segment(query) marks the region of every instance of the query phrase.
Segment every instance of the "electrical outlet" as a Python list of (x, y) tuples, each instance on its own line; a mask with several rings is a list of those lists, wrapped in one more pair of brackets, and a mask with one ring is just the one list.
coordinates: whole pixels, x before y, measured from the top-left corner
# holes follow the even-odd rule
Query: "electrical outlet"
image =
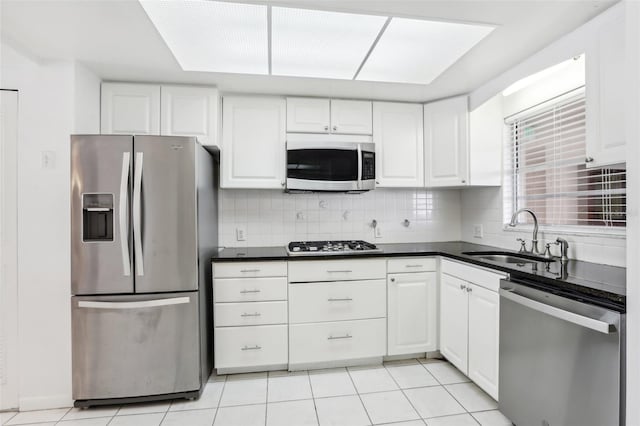
[(374, 228), (375, 234), (375, 238), (382, 238), (382, 235), (381, 228), (379, 225)]
[(473, 234), (474, 238), (483, 238), (483, 225), (481, 224), (474, 224), (473, 227)]
[(236, 237), (237, 241), (245, 241), (246, 239), (246, 229), (243, 227), (237, 227), (236, 230)]

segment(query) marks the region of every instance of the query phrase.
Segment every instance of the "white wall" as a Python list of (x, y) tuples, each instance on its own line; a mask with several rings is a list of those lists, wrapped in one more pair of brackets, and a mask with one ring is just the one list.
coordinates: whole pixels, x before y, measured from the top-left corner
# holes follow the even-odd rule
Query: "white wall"
[[(19, 348), (20, 364), (19, 407), (23, 410), (69, 406), (71, 402), (70, 284), (69, 211), (69, 135), (75, 132), (75, 122), (83, 131), (97, 132), (95, 117), (99, 104), (93, 95), (80, 93), (94, 81), (88, 71), (77, 67), (71, 62), (40, 62), (2, 40), (1, 87), (19, 90), (18, 183), (18, 250)], [(43, 168), (42, 152), (49, 152), (51, 168)], [(81, 78), (77, 82), (75, 78), (77, 69)]]
[[(362, 239), (376, 243), (442, 241), (460, 240), (460, 190), (390, 189), (378, 189), (362, 194), (288, 194), (278, 190), (220, 190), (219, 205), (220, 245), (228, 247), (251, 246), (282, 246), (292, 241), (343, 239)], [(236, 241), (235, 230), (238, 226), (246, 229), (246, 241)], [(373, 229), (370, 225), (373, 219), (377, 220), (383, 238), (375, 238)], [(408, 228), (402, 225), (405, 218), (411, 222)]]

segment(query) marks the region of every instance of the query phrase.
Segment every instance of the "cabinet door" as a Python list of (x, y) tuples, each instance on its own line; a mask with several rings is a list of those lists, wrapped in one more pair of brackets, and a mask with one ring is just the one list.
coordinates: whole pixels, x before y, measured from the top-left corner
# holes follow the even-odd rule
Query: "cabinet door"
[(425, 273), (410, 273), (389, 275), (387, 286), (388, 296), (388, 355), (410, 354), (437, 350), (437, 277), (435, 271)]
[(160, 85), (116, 83), (102, 83), (101, 90), (101, 134), (137, 134), (160, 135)]
[(468, 302), (469, 320), (468, 377), (495, 399), (498, 400), (499, 346), (499, 294), (473, 284), (469, 284)]
[(448, 186), (460, 186), (468, 184), (468, 108), (466, 95), (424, 105), (425, 161), (426, 187)]
[(442, 273), (441, 277), (440, 300), (440, 352), (454, 365), (465, 374), (467, 374), (468, 348), (468, 298), (466, 289), (468, 284), (464, 281)]
[(372, 135), (372, 102), (368, 101), (336, 100), (331, 100), (331, 132), (338, 134), (357, 134)]
[(286, 103), (284, 98), (270, 97), (225, 97), (223, 101), (223, 134), (221, 148), (221, 188), (282, 188), (284, 184), (285, 162), (285, 151)]
[(179, 136), (195, 136), (202, 145), (217, 145), (217, 137), (218, 107), (219, 101), (218, 90), (214, 88), (179, 86), (161, 86), (161, 118), (160, 131), (162, 135)]
[(419, 104), (412, 104), (381, 102), (373, 102), (373, 139), (376, 146), (376, 161), (377, 183), (378, 187), (420, 187), (424, 185), (424, 154), (423, 106)]
[(601, 24), (589, 42), (585, 60), (587, 127), (586, 131), (587, 157), (587, 167), (600, 167), (625, 162), (626, 147), (625, 126), (625, 99), (627, 88), (625, 84), (625, 24), (624, 9), (619, 7), (608, 11)]
[(329, 133), (330, 129), (330, 99), (306, 98), (287, 98), (287, 132), (318, 133)]

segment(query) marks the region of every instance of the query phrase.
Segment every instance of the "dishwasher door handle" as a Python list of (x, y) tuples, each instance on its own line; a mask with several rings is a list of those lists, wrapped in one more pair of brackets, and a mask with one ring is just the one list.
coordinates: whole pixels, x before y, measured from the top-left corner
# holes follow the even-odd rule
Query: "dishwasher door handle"
[(611, 323), (571, 312), (528, 298), (513, 292), (513, 289), (499, 289), (499, 296), (534, 310), (571, 323), (605, 334), (616, 333), (616, 325)]

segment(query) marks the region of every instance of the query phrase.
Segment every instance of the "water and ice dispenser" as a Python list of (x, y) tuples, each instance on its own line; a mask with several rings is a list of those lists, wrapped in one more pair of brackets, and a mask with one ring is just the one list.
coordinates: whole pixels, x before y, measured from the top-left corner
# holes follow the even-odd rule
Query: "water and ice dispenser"
[(114, 203), (114, 198), (113, 194), (101, 193), (103, 194), (83, 194), (83, 242), (113, 241), (114, 213), (113, 209)]

